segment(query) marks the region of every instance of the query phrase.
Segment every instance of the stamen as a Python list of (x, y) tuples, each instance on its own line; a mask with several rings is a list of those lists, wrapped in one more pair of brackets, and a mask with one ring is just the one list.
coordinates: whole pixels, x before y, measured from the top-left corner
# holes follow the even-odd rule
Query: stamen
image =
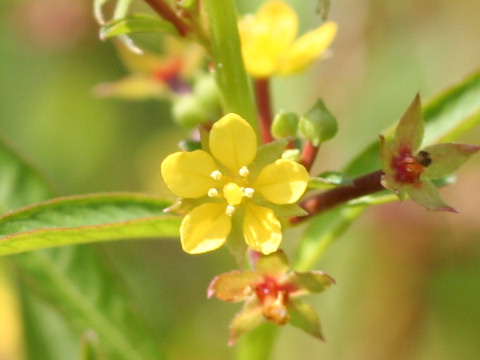
[(246, 187), (248, 188), (244, 188), (243, 193), (245, 194), (243, 195), (247, 197), (248, 198), (252, 198), (255, 191), (253, 188)]
[(218, 170), (213, 171), (210, 175), (210, 177), (217, 181), (221, 180), (222, 176), (222, 173)]
[(249, 174), (249, 170), (246, 166), (242, 166), (239, 170), (239, 175), (243, 177), (247, 177)]
[(227, 214), (225, 215), (232, 216), (235, 210), (235, 206), (231, 205), (227, 205), (225, 213)]
[(210, 188), (207, 193), (208, 197), (213, 198), (215, 198), (219, 196), (219, 193), (217, 189), (215, 188)]

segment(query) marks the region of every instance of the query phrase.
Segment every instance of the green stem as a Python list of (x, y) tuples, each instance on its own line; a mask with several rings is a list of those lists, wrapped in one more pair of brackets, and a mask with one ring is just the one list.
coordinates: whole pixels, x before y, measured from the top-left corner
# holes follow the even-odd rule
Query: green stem
[(279, 328), (278, 326), (271, 323), (264, 323), (258, 327), (243, 336), (237, 346), (237, 360), (267, 360), (271, 358), (274, 343), (276, 339)]
[(217, 83), (220, 89), (225, 113), (233, 112), (238, 114), (245, 118), (258, 134), (257, 116), (250, 84), (245, 70), (240, 47), (240, 40), (237, 25), (237, 15), (235, 7), (234, 0), (206, 0), (205, 3), (210, 25), (210, 33), (211, 45)]
[(259, 113), (262, 135), (263, 143), (265, 144), (273, 141), (274, 139), (271, 132), (272, 118), (271, 102), (270, 91), (269, 78), (259, 78), (254, 80), (255, 92), (257, 107)]

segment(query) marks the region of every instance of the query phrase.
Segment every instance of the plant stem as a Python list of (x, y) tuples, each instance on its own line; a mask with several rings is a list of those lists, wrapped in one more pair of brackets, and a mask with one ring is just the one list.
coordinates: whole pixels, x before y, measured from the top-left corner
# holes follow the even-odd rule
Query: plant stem
[(353, 199), (380, 191), (385, 189), (384, 188), (381, 183), (381, 178), (384, 173), (383, 173), (382, 169), (354, 179), (352, 185), (339, 187), (316, 195), (301, 201), (300, 206), (308, 212), (308, 215), (291, 218), (290, 221), (293, 224), (303, 221), (314, 215), (327, 210)]
[(205, 0), (205, 5), (209, 21), (211, 46), (215, 69), (216, 80), (219, 87), (225, 112), (232, 112), (240, 115), (258, 132), (257, 117), (256, 110), (250, 85), (245, 69), (240, 47), (240, 39), (237, 24), (237, 15), (235, 7), (234, 0)]
[(148, 3), (153, 10), (158, 13), (161, 17), (174, 25), (181, 36), (185, 37), (191, 30), (190, 26), (183, 21), (175, 12), (171, 7), (162, 0), (143, 0)]
[(259, 114), (259, 118), (261, 126), (263, 143), (265, 144), (274, 141), (273, 137), (271, 133), (272, 116), (271, 105), (270, 89), (269, 78), (258, 78), (254, 80), (256, 101)]
[(319, 146), (315, 146), (311, 141), (307, 141), (303, 149), (301, 157), (300, 162), (307, 170), (310, 170), (316, 158), (319, 148)]

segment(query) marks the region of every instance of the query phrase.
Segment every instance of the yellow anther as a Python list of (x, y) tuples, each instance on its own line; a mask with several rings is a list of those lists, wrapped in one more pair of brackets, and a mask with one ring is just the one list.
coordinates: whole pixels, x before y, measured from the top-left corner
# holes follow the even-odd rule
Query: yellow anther
[(246, 166), (242, 166), (239, 170), (239, 175), (243, 177), (247, 177), (249, 174), (249, 170)]
[(235, 210), (235, 206), (231, 205), (227, 205), (225, 212), (227, 214), (225, 215), (232, 216)]
[(217, 189), (215, 188), (210, 188), (207, 193), (208, 197), (213, 198), (218, 197), (219, 195), (219, 193)]
[(244, 188), (243, 192), (245, 197), (249, 198), (252, 198), (255, 191), (253, 188)]
[(218, 170), (213, 171), (210, 175), (210, 177), (217, 181), (221, 180), (222, 176), (222, 173)]

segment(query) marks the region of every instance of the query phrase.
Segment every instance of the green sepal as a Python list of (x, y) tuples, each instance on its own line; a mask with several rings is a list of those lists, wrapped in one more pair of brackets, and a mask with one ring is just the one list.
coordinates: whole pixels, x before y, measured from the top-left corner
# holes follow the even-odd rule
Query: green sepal
[(332, 138), (336, 134), (338, 127), (336, 119), (326, 107), (323, 100), (319, 99), (309, 111), (304, 115), (300, 117), (298, 128), (300, 135), (312, 142), (316, 146), (320, 145), (323, 142)]
[(174, 35), (178, 35), (178, 31), (173, 24), (156, 16), (145, 14), (135, 14), (123, 18), (112, 21), (101, 27), (99, 34), (101, 40), (104, 40), (121, 35), (125, 35), (137, 33), (146, 33), (150, 32)]
[(308, 214), (308, 212), (297, 204), (291, 204), (279, 205), (271, 203), (265, 203), (265, 205), (264, 206), (269, 208), (273, 210), (276, 216), (280, 218), (284, 218), (309, 215)]
[(178, 145), (181, 150), (189, 152), (197, 150), (201, 150), (202, 148), (201, 142), (199, 141), (192, 140), (188, 139), (183, 139), (185, 140), (181, 140)]
[(299, 296), (323, 292), (332, 285), (335, 284), (335, 280), (327, 274), (321, 271), (311, 271), (309, 272), (291, 272), (285, 276), (282, 280), (283, 283), (287, 283), (292, 285), (296, 289), (289, 294), (292, 296)]
[(284, 139), (281, 139), (262, 145), (258, 148), (256, 156), (253, 162), (249, 165), (250, 175), (253, 180), (260, 173), (263, 168), (281, 158), (284, 151), (287, 145), (288, 141)]
[(480, 146), (466, 144), (448, 143), (441, 144), (437, 144), (421, 149), (427, 152), (431, 160), (431, 164), (425, 168), (423, 175), (430, 179), (434, 179), (443, 177), (455, 171), (465, 162), (480, 149)]
[(231, 254), (234, 258), (238, 266), (238, 267), (242, 267), (245, 262), (246, 253), (248, 248), (245, 239), (243, 235), (243, 221), (242, 223), (243, 215), (243, 208), (241, 208), (233, 214), (232, 219), (232, 227), (230, 232), (227, 238), (226, 244)]
[(241, 336), (250, 331), (265, 321), (265, 319), (262, 312), (262, 308), (259, 303), (258, 299), (256, 297), (252, 297), (246, 301), (241, 311), (235, 315), (230, 325), (230, 334), (229, 345), (233, 345)]
[(424, 132), (424, 127), (422, 109), (420, 97), (418, 93), (400, 120), (395, 131), (393, 142), (393, 151), (395, 152), (401, 147), (408, 147), (414, 154), (419, 148), (423, 140)]
[(255, 264), (255, 268), (257, 272), (263, 275), (268, 276), (273, 276), (277, 277), (282, 275), (286, 273), (289, 269), (289, 263), (287, 258), (283, 251), (280, 250), (275, 252), (268, 255), (261, 255)]
[(294, 298), (287, 304), (287, 308), (290, 316), (290, 324), (294, 326), (303, 330), (309, 334), (319, 339), (324, 340), (321, 329), (320, 320), (316, 312), (312, 306), (299, 299)]
[(329, 189), (337, 187), (345, 186), (349, 186), (353, 185), (352, 179), (343, 173), (335, 171), (327, 171), (322, 173), (317, 176), (310, 178), (308, 186), (309, 189)]
[(441, 197), (439, 191), (435, 185), (430, 181), (425, 179), (421, 181), (420, 186), (405, 186), (405, 190), (409, 197), (418, 204), (427, 209), (432, 210), (442, 211), (459, 212), (452, 207), (451, 207), (444, 202)]
[(210, 298), (214, 296), (223, 301), (236, 302), (245, 300), (248, 296), (252, 295), (252, 291), (251, 285), (262, 281), (263, 277), (257, 272), (245, 270), (235, 270), (215, 277), (210, 284), (207, 291), (207, 297)]
[(271, 128), (271, 132), (274, 137), (278, 139), (288, 137), (295, 137), (298, 131), (299, 117), (296, 113), (290, 112), (281, 111), (276, 114), (273, 120)]

